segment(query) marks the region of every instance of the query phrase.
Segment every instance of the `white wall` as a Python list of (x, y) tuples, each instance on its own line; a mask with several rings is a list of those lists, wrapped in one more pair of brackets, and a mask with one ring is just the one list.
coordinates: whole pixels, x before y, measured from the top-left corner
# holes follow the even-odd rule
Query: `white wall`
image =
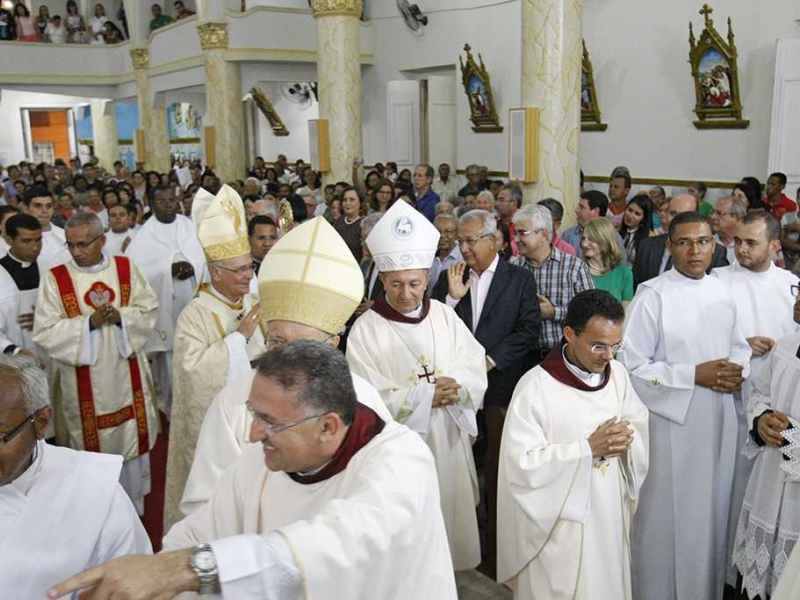
[(261, 112), (256, 109), (257, 119), (256, 132), (257, 140), (256, 153), (270, 162), (279, 154), (285, 154), (291, 161), (301, 158), (307, 162), (310, 160), (310, 152), (308, 128), (308, 120), (319, 118), (319, 105), (315, 102), (309, 107), (304, 109), (299, 105), (287, 100), (281, 91), (284, 82), (258, 82), (257, 85), (268, 97), (290, 133), (290, 136), (280, 137), (274, 135), (268, 122)]
[(54, 109), (71, 108), (88, 104), (89, 99), (73, 96), (66, 96), (23, 92), (3, 89), (0, 99), (0, 122), (3, 132), (0, 136), (0, 163), (4, 166), (18, 162), (27, 158), (24, 143), (22, 121), (20, 110), (24, 108), (50, 108)]

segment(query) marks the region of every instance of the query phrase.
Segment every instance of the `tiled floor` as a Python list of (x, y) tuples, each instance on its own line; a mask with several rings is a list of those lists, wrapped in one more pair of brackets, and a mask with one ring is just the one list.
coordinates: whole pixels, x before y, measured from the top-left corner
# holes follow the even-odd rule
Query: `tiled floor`
[(460, 572), (456, 573), (456, 580), (459, 600), (511, 600), (513, 596), (512, 592), (508, 589), (485, 576), (477, 571)]

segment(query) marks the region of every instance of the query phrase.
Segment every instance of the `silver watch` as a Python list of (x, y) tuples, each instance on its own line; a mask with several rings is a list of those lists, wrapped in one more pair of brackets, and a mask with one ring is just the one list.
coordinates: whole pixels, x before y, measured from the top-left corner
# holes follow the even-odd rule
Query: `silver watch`
[(219, 591), (219, 582), (217, 564), (211, 547), (208, 543), (203, 543), (194, 548), (189, 559), (189, 566), (193, 570), (199, 581), (199, 587), (198, 594), (205, 595), (213, 594)]

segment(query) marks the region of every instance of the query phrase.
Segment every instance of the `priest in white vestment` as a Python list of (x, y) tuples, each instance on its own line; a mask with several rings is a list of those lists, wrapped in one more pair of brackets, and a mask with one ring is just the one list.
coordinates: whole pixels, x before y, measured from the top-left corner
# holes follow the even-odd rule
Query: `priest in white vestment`
[(122, 586), (135, 586), (140, 598), (169, 597), (183, 591), (221, 590), (222, 598), (277, 600), (301, 598), (308, 600), (456, 600), (456, 586), (440, 507), (436, 473), (431, 453), (419, 436), (396, 422), (384, 422), (372, 410), (358, 403), (345, 359), (339, 351), (322, 342), (299, 339), (262, 356), (247, 403), (253, 415), (252, 436), (262, 444), (250, 448), (225, 472), (208, 504), (173, 527), (164, 539), (165, 551), (157, 556), (117, 560), (77, 576), (54, 589), (51, 598), (84, 586), (106, 586), (102, 598), (112, 597)]
[(0, 437), (3, 449), (0, 461), (0, 598), (9, 599), (45, 598), (47, 590), (55, 583), (79, 570), (98, 565), (115, 557), (132, 553), (151, 553), (151, 544), (133, 506), (118, 482), (122, 461), (120, 456), (76, 451), (46, 444), (43, 439), (52, 415), (46, 376), (36, 364), (24, 357), (0, 356)]
[[(800, 333), (795, 332), (779, 340), (767, 357), (759, 376), (752, 381), (747, 405), (747, 420), (751, 429), (745, 449), (746, 456), (756, 459), (745, 493), (734, 546), (733, 562), (741, 581), (741, 586), (747, 598), (765, 600), (771, 595), (779, 581), (785, 577), (796, 579), (797, 567), (792, 570), (787, 562), (800, 537), (800, 396)], [(793, 290), (795, 299), (792, 323), (800, 323), (800, 290), (795, 284)], [(793, 597), (800, 597), (800, 586), (796, 585)]]
[(443, 512), (455, 570), (472, 570), (481, 562), (476, 511), (479, 498), (477, 477), (471, 444), (477, 435), (476, 412), (481, 406), (487, 386), (485, 351), (453, 309), (427, 297), (428, 273), (438, 246), (439, 232), (424, 216), (403, 201), (393, 205), (375, 226), (366, 241), (386, 291), (354, 324), (348, 337), (347, 356), (351, 369), (369, 382), (377, 389), (394, 418), (420, 434), (432, 451), (436, 461)]
[(739, 390), (748, 373), (751, 350), (741, 330), (736, 303), (720, 279), (704, 274), (712, 259), (714, 243), (710, 226), (704, 216), (691, 212), (676, 216), (670, 224), (668, 247), (675, 267), (654, 279), (641, 284), (627, 312), (622, 360), (630, 373), (634, 388), (650, 412), (650, 471), (642, 490), (633, 529), (632, 568), (634, 597), (652, 600), (721, 600), (725, 576), (726, 533), (736, 451), (737, 422), (732, 393)]
[(504, 425), (498, 481), (498, 581), (510, 584), (516, 600), (561, 599), (631, 600), (630, 531), (638, 494), (648, 470), (648, 411), (635, 393), (624, 365), (613, 359), (621, 344), (625, 309), (609, 293), (599, 290), (587, 290), (576, 295), (570, 303), (564, 322), (564, 341), (551, 350), (548, 356), (522, 378), (515, 389)]
[[(181, 312), (192, 298), (205, 270), (205, 257), (192, 221), (179, 213), (180, 203), (171, 190), (156, 190), (152, 205), (153, 215), (137, 232), (125, 253), (143, 273), (158, 296), (159, 302), (158, 320), (145, 349), (152, 361), (156, 387), (160, 392), (160, 407), (170, 418), (173, 378), (173, 354), (176, 323)], [(204, 190), (197, 195), (209, 196)], [(198, 200), (198, 205), (207, 206)]]
[(142, 515), (144, 510), (144, 497), (150, 490), (149, 452), (155, 443), (159, 426), (148, 363), (143, 348), (155, 322), (158, 305), (155, 294), (137, 268), (125, 257), (107, 257), (102, 252), (104, 237), (101, 221), (93, 214), (80, 213), (67, 222), (66, 233), (73, 260), (51, 270), (43, 276), (35, 309), (33, 339), (51, 359), (54, 373), (53, 395), (56, 411), (56, 436), (58, 443), (76, 449), (122, 455), (124, 459), (121, 482)]
[(733, 239), (736, 259), (731, 266), (717, 268), (712, 273), (723, 281), (736, 303), (742, 333), (747, 339), (753, 353), (750, 364), (750, 376), (740, 392), (734, 394), (738, 425), (736, 463), (728, 527), (727, 550), (727, 585), (736, 586), (736, 570), (731, 560), (742, 503), (754, 461), (743, 452), (753, 421), (748, 422), (746, 408), (752, 383), (757, 379), (776, 341), (796, 331), (797, 327), (792, 318), (795, 300), (790, 287), (798, 283), (798, 278), (789, 271), (775, 266), (771, 258), (780, 251), (780, 222), (768, 212), (761, 211), (748, 214), (736, 226)]
[(37, 219), (27, 214), (17, 214), (7, 220), (5, 230), (10, 246), (8, 253), (0, 259), (0, 353), (9, 354), (24, 354), (38, 361), (35, 345), (32, 338), (34, 312), (40, 280), (40, 273), (36, 262), (42, 246), (42, 232), (41, 225)]
[[(268, 351), (298, 339), (313, 339), (338, 347), (339, 333), (363, 298), (364, 280), (358, 264), (340, 234), (323, 217), (316, 217), (291, 230), (265, 255), (260, 267), (258, 280), (261, 288), (261, 323), (265, 330)], [(253, 442), (250, 438), (252, 418), (244, 406), (256, 371), (252, 370), (230, 383), (214, 398), (204, 419), (198, 439), (194, 458), (180, 507), (183, 515), (191, 514), (208, 501), (217, 482), (224, 472)], [(371, 408), (385, 421), (391, 421), (392, 417), (374, 387), (360, 376), (352, 373), (353, 383), (359, 402)]]
[(194, 456), (197, 439), (204, 416), (212, 400), (223, 387), (251, 370), (251, 362), (265, 351), (264, 339), (259, 320), (259, 307), (256, 299), (248, 293), (253, 273), (243, 204), (236, 191), (224, 184), (217, 197), (196, 197), (193, 204), (193, 217), (208, 265), (212, 281), (203, 284), (178, 319), (175, 333), (173, 401), (167, 466), (165, 520), (166, 529), (182, 517), (179, 506)]
[(41, 273), (45, 273), (52, 268), (70, 261), (71, 257), (65, 246), (65, 233), (63, 229), (55, 225), (51, 221), (55, 207), (53, 195), (48, 189), (41, 186), (31, 186), (26, 191), (19, 206), (22, 212), (37, 218), (42, 226), (43, 235), (42, 242), (42, 249), (38, 259), (39, 268)]

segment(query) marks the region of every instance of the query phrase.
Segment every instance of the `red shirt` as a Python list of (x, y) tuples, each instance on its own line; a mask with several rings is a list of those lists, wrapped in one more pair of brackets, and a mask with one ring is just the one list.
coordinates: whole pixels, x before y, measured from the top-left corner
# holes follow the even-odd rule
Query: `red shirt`
[(778, 202), (774, 204), (771, 203), (769, 199), (765, 196), (763, 201), (771, 205), (771, 212), (776, 218), (781, 219), (786, 213), (795, 212), (797, 211), (797, 204), (784, 194), (783, 194)]

